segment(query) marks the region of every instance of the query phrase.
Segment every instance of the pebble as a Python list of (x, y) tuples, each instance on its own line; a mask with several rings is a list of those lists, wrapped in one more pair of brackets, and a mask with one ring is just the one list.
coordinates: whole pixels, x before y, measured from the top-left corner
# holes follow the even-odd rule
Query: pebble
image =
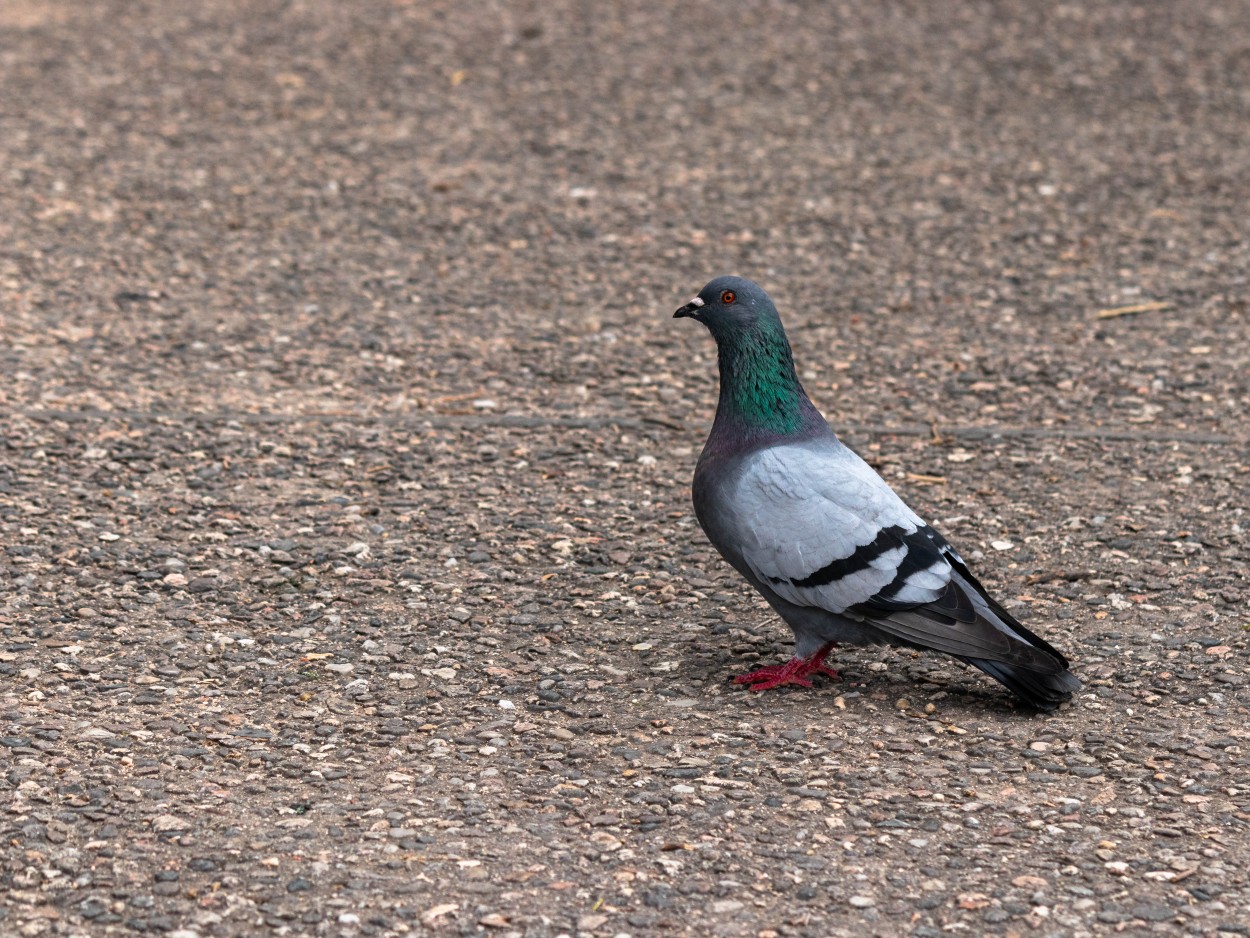
[(185, 830), (191, 827), (190, 822), (183, 818), (170, 814), (166, 814), (155, 817), (151, 822), (152, 830), (162, 833)]

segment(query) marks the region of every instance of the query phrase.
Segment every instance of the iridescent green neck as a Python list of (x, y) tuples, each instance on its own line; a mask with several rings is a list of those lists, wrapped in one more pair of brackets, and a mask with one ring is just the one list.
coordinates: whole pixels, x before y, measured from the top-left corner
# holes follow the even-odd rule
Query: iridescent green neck
[(780, 322), (767, 320), (754, 324), (753, 328), (718, 337), (718, 354), (721, 382), (717, 419), (730, 421), (747, 429), (782, 435), (797, 433), (813, 417), (820, 418), (800, 385), (795, 371), (791, 351)]

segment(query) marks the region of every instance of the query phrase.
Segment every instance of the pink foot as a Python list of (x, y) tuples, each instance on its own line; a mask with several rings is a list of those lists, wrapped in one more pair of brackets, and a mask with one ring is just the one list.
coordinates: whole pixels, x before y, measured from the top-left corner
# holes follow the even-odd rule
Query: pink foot
[(750, 684), (749, 690), (758, 692), (789, 684), (811, 687), (813, 683), (806, 678), (814, 674), (823, 674), (835, 680), (840, 680), (838, 672), (823, 663), (825, 658), (834, 647), (834, 643), (828, 643), (807, 658), (793, 657), (784, 664), (768, 666), (752, 672), (734, 677), (733, 681), (737, 684)]

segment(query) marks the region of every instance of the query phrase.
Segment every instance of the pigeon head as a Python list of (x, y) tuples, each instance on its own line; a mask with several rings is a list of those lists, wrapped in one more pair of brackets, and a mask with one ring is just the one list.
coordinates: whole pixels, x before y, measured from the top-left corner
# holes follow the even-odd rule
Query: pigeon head
[(693, 318), (703, 323), (718, 338), (737, 332), (751, 331), (760, 326), (780, 326), (778, 315), (773, 302), (759, 285), (744, 278), (733, 276), (721, 276), (707, 283), (696, 297), (675, 312), (674, 318)]
[(693, 318), (707, 326), (717, 344), (720, 376), (720, 397), (713, 434), (720, 439), (755, 440), (793, 434), (827, 434), (826, 424), (803, 390), (795, 372), (791, 350), (775, 306), (764, 290), (752, 281), (734, 276), (721, 276), (709, 282), (694, 299), (676, 311), (675, 318)]

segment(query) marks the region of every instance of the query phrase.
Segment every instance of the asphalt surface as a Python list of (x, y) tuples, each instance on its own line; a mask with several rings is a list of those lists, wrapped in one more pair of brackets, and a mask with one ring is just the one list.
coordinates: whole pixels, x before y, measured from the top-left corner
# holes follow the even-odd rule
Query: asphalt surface
[[(1250, 200), (1250, 6), (1229, 3), (336, 3), (0, 3), (0, 933), (7, 935), (634, 935), (860, 936), (1181, 934), (1230, 938), (1250, 930), (1250, 618), (1247, 614)], [(947, 659), (874, 649), (840, 649), (841, 681), (753, 696), (729, 677), (789, 655), (789, 633), (708, 548), (689, 511), (689, 478), (716, 402), (715, 354), (704, 330), (669, 316), (715, 273), (756, 278), (779, 301), (808, 390), (843, 435), (950, 538), (1023, 621), (1069, 653), (1087, 687), (1068, 708), (1045, 718), (1017, 709), (995, 684)]]

